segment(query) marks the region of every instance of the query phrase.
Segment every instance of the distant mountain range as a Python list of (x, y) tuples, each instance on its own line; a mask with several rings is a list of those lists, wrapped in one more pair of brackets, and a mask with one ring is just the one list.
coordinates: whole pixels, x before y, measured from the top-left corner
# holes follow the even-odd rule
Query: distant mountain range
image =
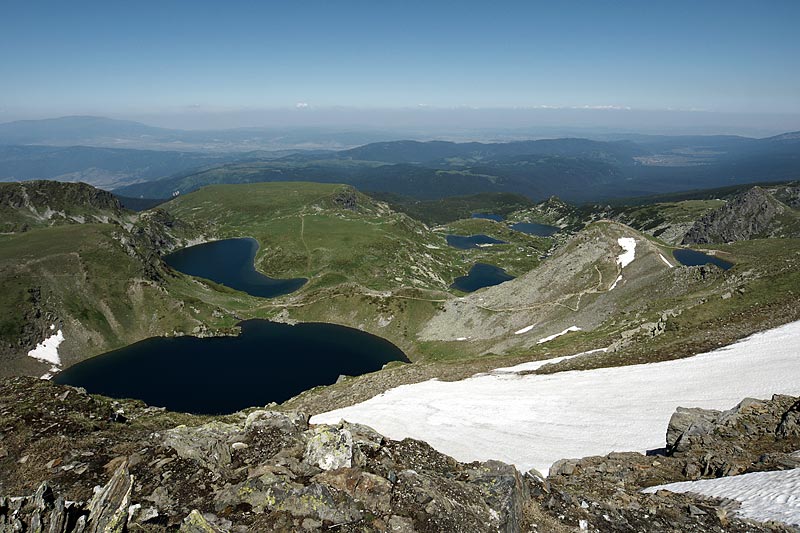
[(69, 116), (57, 118), (0, 123), (0, 145), (92, 146), (97, 147), (143, 149), (176, 151), (231, 152), (247, 152), (257, 150), (277, 151), (286, 150), (344, 149), (381, 140), (397, 138), (397, 134), (363, 130), (320, 128), (243, 128), (216, 130), (186, 130), (155, 127), (136, 122), (91, 116)]
[[(184, 194), (209, 184), (287, 181), (309, 181), (350, 184), (362, 190), (398, 194), (424, 199), (489, 192), (513, 192), (537, 200), (556, 195), (574, 202), (584, 202), (800, 178), (800, 133), (796, 132), (760, 139), (735, 136), (691, 136), (605, 135), (606, 140), (571, 138), (517, 141), (497, 143), (402, 140), (363, 142), (380, 134), (365, 132), (322, 132), (315, 130), (242, 129), (219, 131), (188, 131), (157, 128), (134, 122), (94, 117), (66, 117), (55, 119), (0, 124), (0, 180), (54, 179), (64, 181), (82, 181), (114, 191), (131, 198), (166, 198), (176, 193)], [(310, 148), (273, 151), (260, 148), (280, 145)], [(119, 146), (153, 146), (158, 150), (129, 149)], [(320, 149), (320, 146), (336, 146), (342, 150)]]
[(751, 139), (740, 137), (659, 137), (636, 141), (597, 141), (585, 139), (558, 139), (500, 143), (469, 143), (401, 141), (375, 143), (337, 152), (298, 153), (278, 159), (237, 162), (121, 188), (118, 193), (132, 197), (165, 197), (174, 192), (186, 193), (208, 184), (283, 181), (310, 181), (348, 183), (364, 191), (389, 192), (424, 199), (489, 192), (514, 192), (536, 200), (556, 195), (572, 201), (583, 202), (634, 196), (644, 196), (697, 189), (800, 178), (800, 139), (789, 134), (767, 139)]
[[(39, 179), (50, 179), (69, 182), (86, 182), (98, 187), (111, 189), (143, 181), (154, 180), (192, 169), (214, 166), (251, 157), (247, 154), (231, 154), (122, 149), (81, 146), (62, 147), (37, 145), (0, 145), (0, 181), (21, 181)], [(262, 159), (265, 154), (258, 154)]]

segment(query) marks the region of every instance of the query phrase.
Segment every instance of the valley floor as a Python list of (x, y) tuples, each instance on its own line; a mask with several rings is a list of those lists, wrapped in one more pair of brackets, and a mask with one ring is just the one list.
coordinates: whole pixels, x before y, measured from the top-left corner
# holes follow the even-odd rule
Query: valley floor
[(754, 335), (735, 344), (685, 359), (648, 364), (541, 375), (529, 373), (548, 361), (502, 369), (454, 382), (429, 381), (397, 387), (359, 404), (313, 416), (311, 423), (335, 423), (342, 419), (371, 426), (392, 439), (413, 438), (426, 441), (440, 451), (462, 461), (495, 459), (514, 464), (523, 472), (533, 468), (545, 473), (560, 458), (605, 454), (614, 451), (657, 449), (663, 446), (665, 426), (677, 406), (727, 409), (745, 397), (767, 398), (775, 394), (800, 395), (800, 320)]

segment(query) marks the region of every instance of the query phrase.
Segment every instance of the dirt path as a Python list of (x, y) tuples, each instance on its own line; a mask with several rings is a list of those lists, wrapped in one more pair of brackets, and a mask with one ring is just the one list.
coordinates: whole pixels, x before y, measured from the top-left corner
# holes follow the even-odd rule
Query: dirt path
[(308, 273), (310, 274), (312, 261), (311, 252), (304, 238), (304, 215), (301, 213), (300, 218), (301, 222), (300, 237), (301, 242), (306, 252), (307, 258), (307, 264), (306, 268)]

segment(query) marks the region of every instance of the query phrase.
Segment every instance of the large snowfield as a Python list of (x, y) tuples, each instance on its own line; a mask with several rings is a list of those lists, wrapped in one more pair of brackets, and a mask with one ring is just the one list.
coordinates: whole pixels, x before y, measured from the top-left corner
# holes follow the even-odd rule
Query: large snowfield
[(391, 439), (413, 438), (426, 441), (440, 451), (462, 461), (496, 459), (513, 464), (523, 472), (533, 467), (545, 474), (557, 459), (601, 455), (614, 451), (643, 451), (664, 447), (667, 423), (678, 406), (729, 409), (746, 397), (768, 398), (777, 393), (800, 395), (800, 325), (799, 321), (754, 335), (738, 343), (707, 353), (680, 360), (624, 367), (564, 372), (551, 375), (522, 375), (518, 372), (537, 368), (542, 363), (529, 363), (454, 382), (429, 381), (397, 387), (362, 403), (314, 416), (311, 423), (336, 423), (342, 419), (371, 426)]
[(800, 469), (771, 472), (760, 472), (722, 478), (674, 483), (648, 488), (643, 492), (654, 492), (663, 489), (678, 493), (691, 493), (703, 496), (735, 500), (740, 503), (740, 508), (735, 511), (735, 515), (763, 522), (772, 520), (800, 526)]

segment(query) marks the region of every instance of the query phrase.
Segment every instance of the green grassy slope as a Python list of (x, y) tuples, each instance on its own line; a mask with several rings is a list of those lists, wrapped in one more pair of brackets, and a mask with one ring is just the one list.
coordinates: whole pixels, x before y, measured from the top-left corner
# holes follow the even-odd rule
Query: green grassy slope
[[(281, 320), (327, 321), (364, 329), (392, 340), (414, 358), (424, 356), (414, 335), (441, 303), (455, 296), (449, 287), (455, 277), (464, 275), (476, 261), (490, 261), (517, 274), (535, 266), (541, 253), (549, 247), (549, 242), (514, 232), (514, 242), (491, 251), (483, 249), (463, 251), (449, 247), (445, 240), (446, 230), (435, 231), (402, 213), (398, 213), (345, 185), (293, 182), (213, 186), (175, 199), (162, 207), (177, 217), (195, 224), (203, 224), (216, 238), (251, 236), (260, 242), (255, 264), (261, 272), (273, 277), (307, 277), (310, 281), (296, 293), (256, 303), (251, 307), (238, 309), (241, 316), (271, 318)], [(486, 222), (467, 220), (466, 224)]]
[(303, 290), (308, 291), (338, 283), (353, 282), (373, 290), (410, 286), (432, 289), (446, 289), (456, 272), (450, 265), (453, 254), (446, 246), (442, 237), (432, 233), (422, 224), (405, 215), (396, 213), (347, 186), (299, 182), (212, 186), (178, 198), (163, 207), (181, 219), (208, 226), (220, 237), (251, 236), (261, 243), (255, 262), (259, 270), (273, 277), (307, 277), (311, 280)]
[(0, 337), (0, 375), (27, 373), (41, 376), (48, 367), (25, 355), (31, 348), (52, 334), (51, 325), (63, 330), (65, 339), (59, 350), (63, 363), (67, 365), (97, 354), (152, 336), (179, 331), (189, 331), (203, 323), (212, 321), (212, 307), (190, 296), (194, 290), (185, 280), (171, 279), (167, 282), (154, 279), (152, 269), (120, 239), (124, 230), (111, 224), (82, 224), (34, 229), (24, 233), (0, 236)]
[(416, 219), (430, 225), (443, 224), (471, 217), (473, 213), (487, 213), (500, 215), (506, 217), (512, 212), (532, 206), (533, 202), (524, 196), (512, 193), (485, 193), (463, 196), (455, 196), (434, 200), (423, 201), (412, 197), (389, 193), (378, 193), (368, 192), (370, 196), (378, 200), (387, 202), (393, 210), (403, 212)]

